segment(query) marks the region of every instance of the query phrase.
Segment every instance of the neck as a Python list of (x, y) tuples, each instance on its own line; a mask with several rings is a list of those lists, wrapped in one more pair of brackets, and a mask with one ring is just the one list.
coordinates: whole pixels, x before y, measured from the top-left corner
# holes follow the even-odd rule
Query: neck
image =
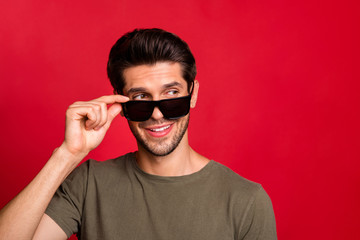
[(161, 176), (179, 176), (188, 175), (198, 171), (202, 168), (207, 164), (209, 160), (195, 152), (189, 145), (187, 140), (187, 136), (185, 136), (175, 150), (169, 154), (165, 156), (156, 156), (152, 154), (146, 150), (140, 145), (138, 145), (138, 151), (136, 154), (137, 163), (142, 170), (150, 174)]

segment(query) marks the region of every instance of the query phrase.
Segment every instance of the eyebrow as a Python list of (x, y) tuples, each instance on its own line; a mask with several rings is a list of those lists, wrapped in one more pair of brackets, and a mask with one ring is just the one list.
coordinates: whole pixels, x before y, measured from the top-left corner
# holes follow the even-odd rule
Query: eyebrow
[(129, 95), (132, 93), (141, 92), (145, 92), (146, 90), (147, 89), (143, 87), (139, 87), (137, 88), (130, 88), (127, 92), (128, 96)]
[(178, 87), (183, 88), (183, 85), (178, 82), (173, 82), (171, 83), (166, 84), (162, 87), (165, 89), (173, 87)]
[[(134, 88), (130, 88), (127, 92), (128, 96), (129, 95), (133, 93), (142, 92), (146, 92), (147, 90), (146, 88), (142, 87), (136, 87)], [(163, 85), (162, 88), (165, 89), (173, 87), (178, 87), (183, 88), (183, 85), (181, 83), (177, 82), (173, 81), (175, 82), (168, 83)]]

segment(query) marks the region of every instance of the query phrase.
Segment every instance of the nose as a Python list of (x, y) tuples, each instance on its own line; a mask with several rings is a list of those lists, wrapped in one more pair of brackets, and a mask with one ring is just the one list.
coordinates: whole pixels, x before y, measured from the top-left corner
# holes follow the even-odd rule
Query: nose
[(158, 107), (156, 106), (153, 111), (151, 118), (155, 120), (158, 120), (164, 118), (163, 114), (162, 113)]

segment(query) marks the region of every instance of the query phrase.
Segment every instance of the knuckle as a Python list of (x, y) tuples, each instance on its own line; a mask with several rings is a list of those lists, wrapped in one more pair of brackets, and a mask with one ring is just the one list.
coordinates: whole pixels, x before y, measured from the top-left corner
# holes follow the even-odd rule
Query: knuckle
[(96, 109), (95, 111), (94, 107), (89, 107), (87, 112), (89, 112), (87, 113), (93, 116), (96, 116)]
[(99, 105), (95, 105), (94, 107), (96, 111), (100, 111), (101, 110), (101, 106)]
[(68, 116), (72, 115), (72, 114), (74, 110), (73, 109), (69, 107), (66, 111), (66, 116)]
[(103, 109), (106, 109), (107, 108), (107, 104), (105, 102), (101, 102), (100, 105)]

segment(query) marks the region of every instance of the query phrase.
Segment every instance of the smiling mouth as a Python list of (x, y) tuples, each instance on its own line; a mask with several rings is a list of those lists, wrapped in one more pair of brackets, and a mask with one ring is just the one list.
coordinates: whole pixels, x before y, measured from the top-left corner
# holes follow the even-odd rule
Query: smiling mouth
[(167, 136), (171, 131), (173, 127), (173, 123), (171, 123), (167, 125), (155, 126), (150, 126), (147, 128), (145, 128), (148, 134), (153, 137), (157, 138), (161, 138)]
[(169, 128), (170, 128), (171, 125), (169, 125), (159, 128), (151, 128), (147, 130), (149, 130), (153, 132), (160, 132), (165, 130)]

